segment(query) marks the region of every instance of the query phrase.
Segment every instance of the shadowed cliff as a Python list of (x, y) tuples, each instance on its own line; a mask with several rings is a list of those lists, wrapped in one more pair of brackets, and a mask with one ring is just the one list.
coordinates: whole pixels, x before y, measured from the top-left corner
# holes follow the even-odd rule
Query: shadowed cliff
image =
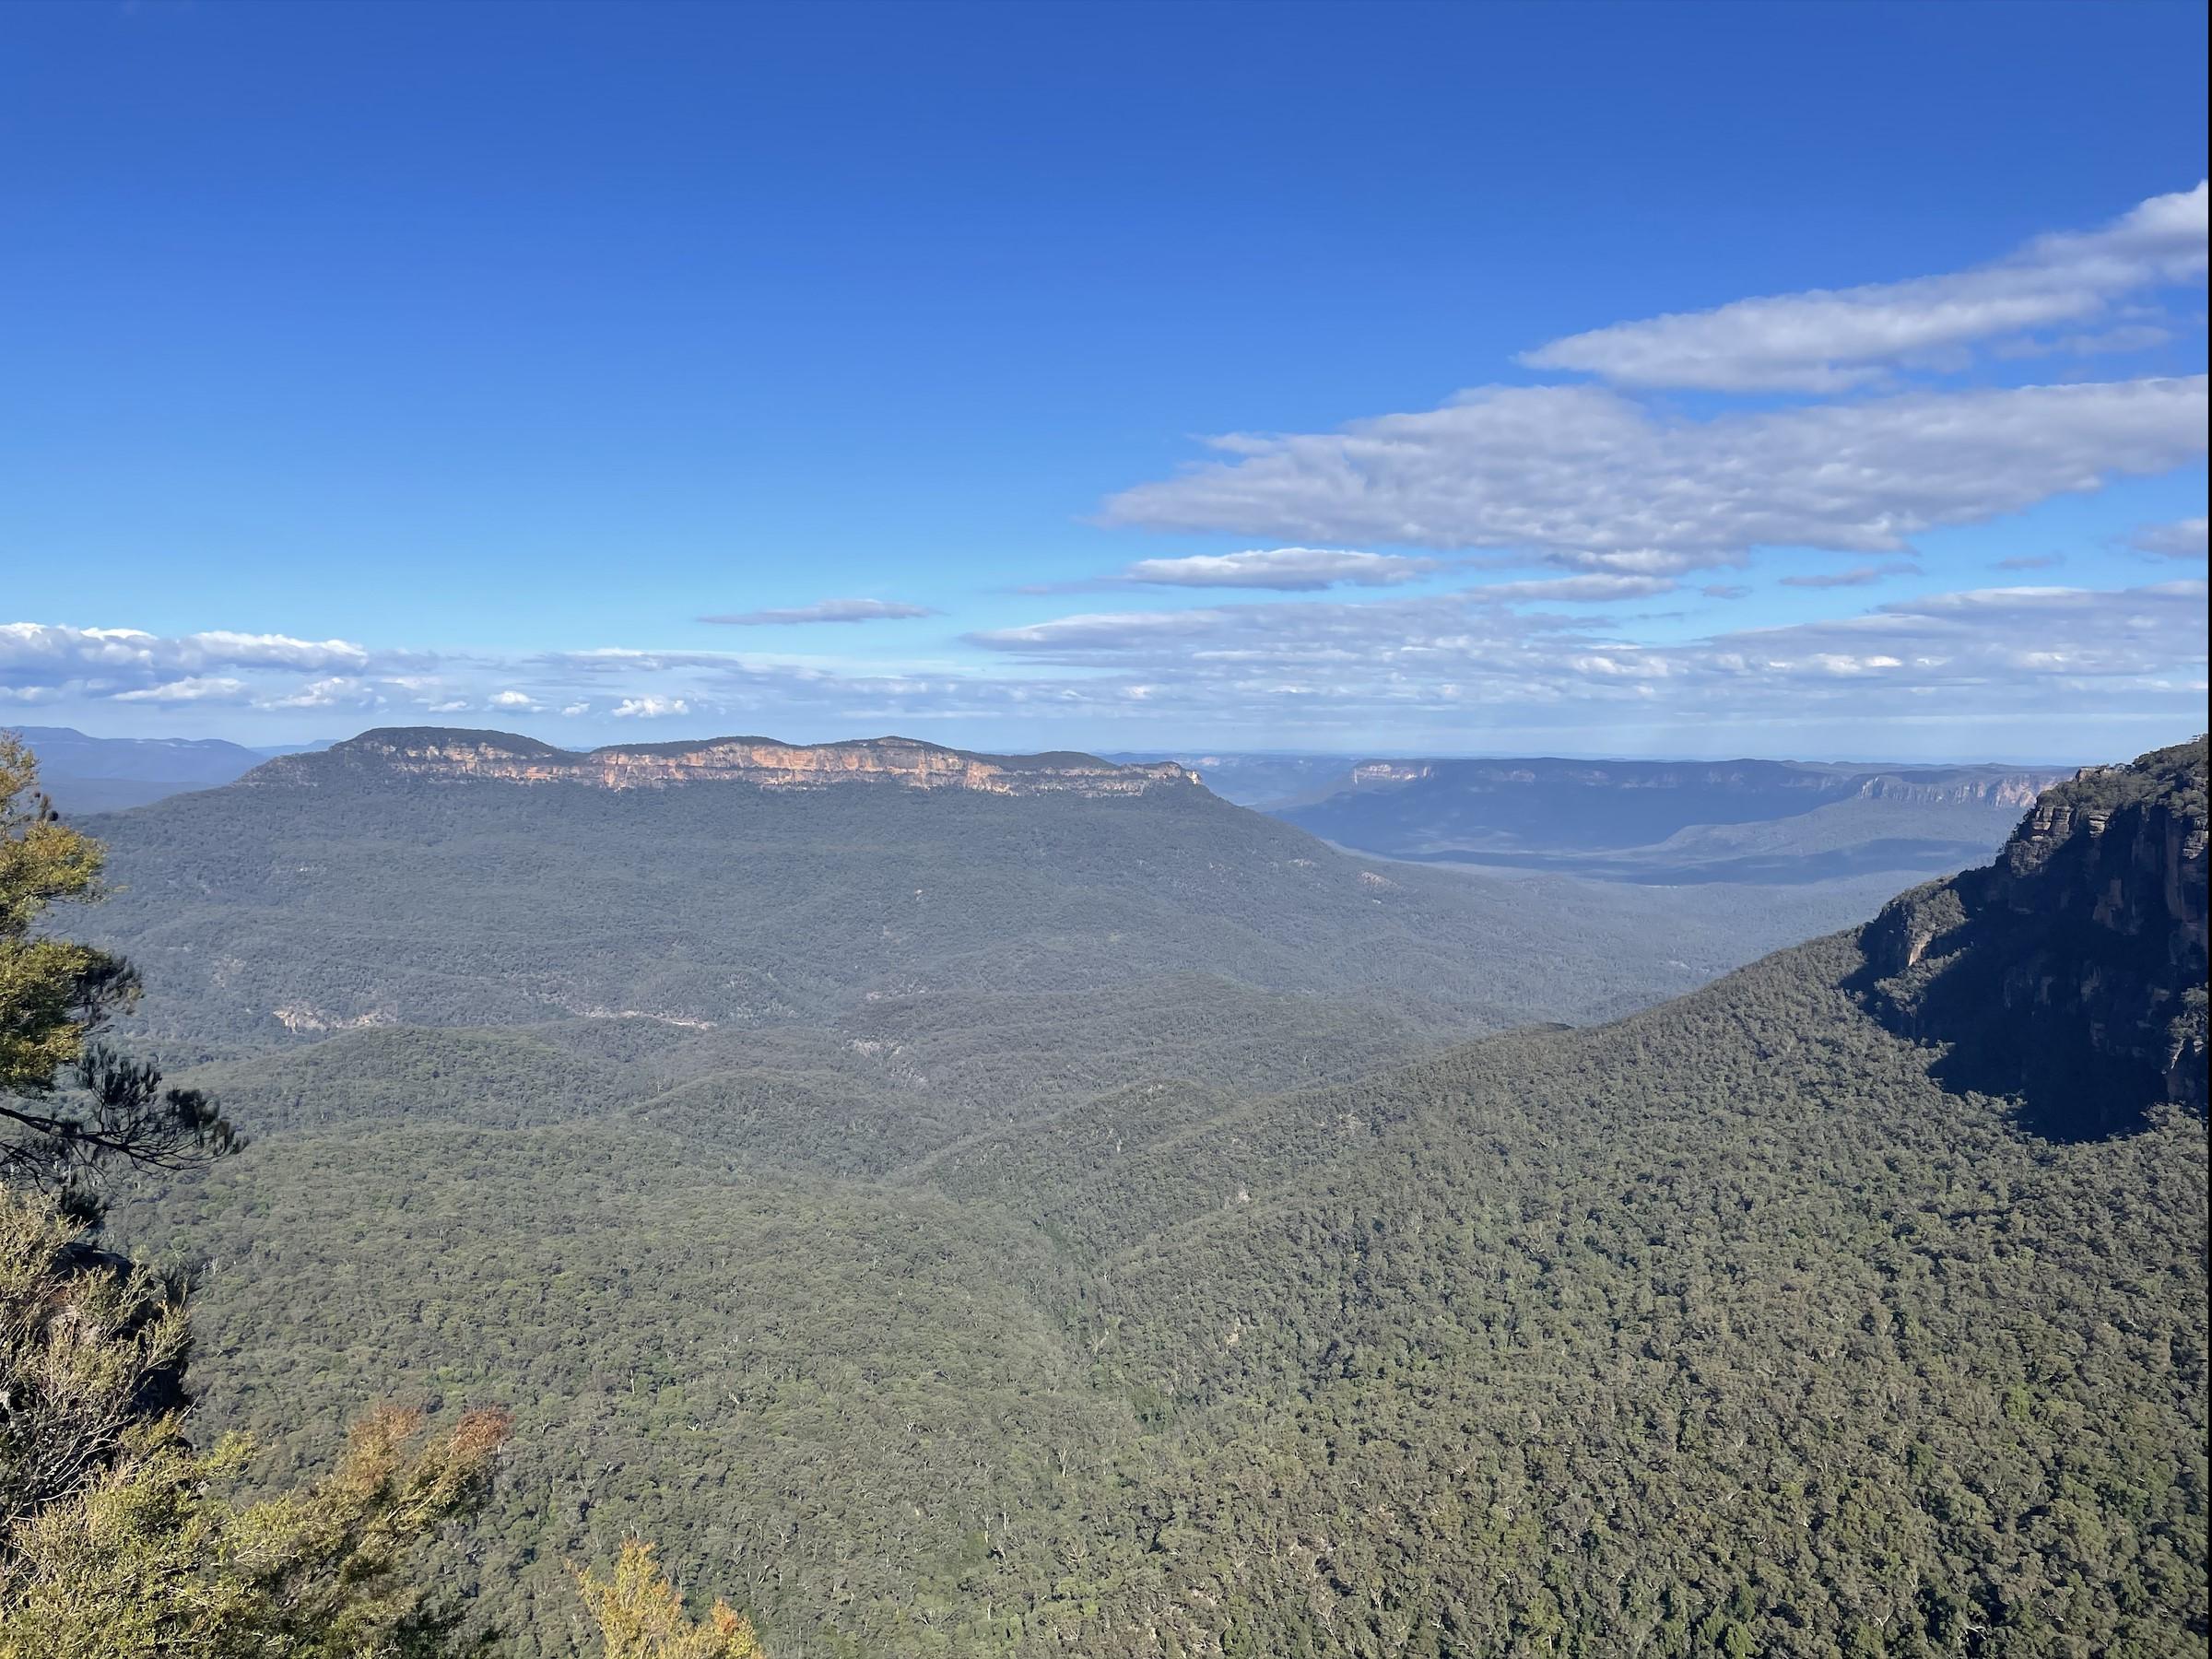
[(2043, 794), (1993, 865), (1900, 895), (1864, 932), (1867, 966), (1858, 988), (1877, 1015), (1911, 1038), (1948, 1047), (1935, 1073), (1950, 1088), (2018, 1097), (2022, 1125), (2055, 1139), (2083, 1139), (2139, 1128), (2151, 1108), (2166, 1100), (2206, 1111), (2206, 744), (2203, 736), (2118, 767), (2091, 769)]

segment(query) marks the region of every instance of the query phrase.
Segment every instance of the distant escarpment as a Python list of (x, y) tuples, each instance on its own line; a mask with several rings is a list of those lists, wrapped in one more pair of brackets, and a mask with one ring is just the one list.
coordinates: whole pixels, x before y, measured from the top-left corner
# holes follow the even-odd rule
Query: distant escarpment
[(1385, 788), (1436, 780), (1465, 792), (1531, 795), (1543, 791), (1652, 791), (1703, 798), (1745, 797), (1757, 812), (1796, 797), (1797, 810), (1854, 795), (1869, 798), (2027, 806), (2045, 788), (2066, 775), (2048, 769), (2010, 770), (1990, 765), (1881, 768), (1747, 759), (1718, 762), (1672, 761), (1582, 761), (1537, 759), (1501, 760), (1366, 760), (1352, 767), (1347, 779), (1356, 789)]
[(2029, 807), (2038, 799), (2042, 791), (2059, 780), (2051, 774), (2041, 772), (1991, 774), (1960, 769), (1938, 771), (1932, 769), (1927, 773), (1901, 772), (1882, 773), (1864, 780), (1855, 793), (1860, 798), (1944, 805), (1983, 805), (1998, 807)]
[(1369, 759), (1351, 768), (1335, 791), (1282, 805), (1277, 814), (1330, 841), (1394, 857), (1462, 857), (1470, 862), (1558, 864), (1580, 854), (1659, 845), (1687, 830), (1807, 819), (1828, 808), (1830, 818), (1806, 828), (1817, 851), (1829, 851), (1833, 839), (1823, 827), (1842, 812), (1860, 839), (1993, 843), (2008, 820), (2068, 773), (2062, 770), (1988, 766), (1903, 767), (1743, 759), (1724, 762), (1532, 759)]
[(1861, 990), (1875, 1012), (1914, 1039), (1947, 1045), (1937, 1073), (1954, 1086), (2019, 1097), (2027, 1125), (2061, 1139), (2106, 1134), (2137, 1125), (2151, 1108), (2169, 1100), (2204, 1112), (2206, 1099), (2207, 845), (2206, 740), (2202, 737), (2121, 766), (2090, 769), (2042, 794), (1992, 865), (1912, 890), (1889, 904), (1861, 935), (1868, 962)]
[(1115, 764), (1077, 752), (1015, 756), (977, 754), (897, 736), (796, 746), (758, 736), (735, 736), (680, 743), (606, 747), (579, 753), (513, 734), (444, 728), (379, 728), (320, 753), (282, 757), (253, 771), (244, 782), (260, 785), (314, 785), (371, 773), (437, 780), (489, 780), (526, 784), (577, 783), (612, 791), (730, 782), (771, 789), (818, 789), (853, 782), (1017, 795), (1053, 793), (1090, 796), (1134, 795), (1155, 790), (1195, 788), (1198, 775), (1172, 763)]

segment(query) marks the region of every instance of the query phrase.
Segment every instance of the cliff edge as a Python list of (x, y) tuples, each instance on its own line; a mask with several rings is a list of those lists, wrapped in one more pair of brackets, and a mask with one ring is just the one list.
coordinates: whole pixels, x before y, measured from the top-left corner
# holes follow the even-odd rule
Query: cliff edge
[(898, 736), (799, 746), (759, 736), (731, 736), (683, 743), (606, 747), (580, 753), (512, 734), (445, 728), (379, 728), (322, 752), (282, 757), (257, 769), (241, 781), (253, 785), (306, 785), (372, 772), (405, 778), (499, 781), (524, 784), (570, 783), (618, 790), (725, 782), (771, 789), (810, 790), (853, 783), (973, 791), (1007, 795), (1051, 794), (1111, 796), (1198, 786), (1198, 775), (1172, 763), (1115, 764), (1077, 752), (1013, 756), (971, 753)]
[(2163, 1101), (2206, 1111), (2206, 740), (2202, 736), (2122, 766), (2092, 768), (2041, 794), (1993, 865), (1910, 891), (1890, 903), (1861, 934), (1867, 962), (1861, 990), (1870, 1009), (1913, 1039), (1947, 1045), (1936, 1073), (1953, 1086), (2019, 1098), (2023, 1124), (2055, 1138), (2083, 1138), (2133, 1128)]

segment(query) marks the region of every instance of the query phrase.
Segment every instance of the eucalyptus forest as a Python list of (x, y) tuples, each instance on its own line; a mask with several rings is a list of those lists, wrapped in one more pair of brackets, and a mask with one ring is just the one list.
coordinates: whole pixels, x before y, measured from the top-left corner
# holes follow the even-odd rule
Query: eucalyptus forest
[(372, 1653), (1208, 1656), (2175, 1654), (2206, 1646), (2205, 748), (2202, 740), (2046, 791), (1992, 865), (1912, 889), (1866, 923), (1727, 971), (1726, 947), (1571, 879), (1477, 877), (1354, 858), (1191, 785), (1097, 795), (706, 782), (636, 791), (426, 773), (421, 735), (384, 735), (81, 826), (42, 804), (28, 749), (9, 750), (6, 1479), (4, 1653)]

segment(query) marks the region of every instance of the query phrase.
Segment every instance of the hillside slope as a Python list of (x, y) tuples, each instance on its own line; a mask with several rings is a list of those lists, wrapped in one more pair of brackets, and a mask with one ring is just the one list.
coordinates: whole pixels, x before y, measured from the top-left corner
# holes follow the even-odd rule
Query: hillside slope
[[(782, 1656), (1378, 1659), (1475, 1654), (2156, 1656), (2206, 1651), (2206, 1141), (2185, 1088), (2144, 1103), (2133, 1043), (2092, 1043), (2072, 1086), (2111, 1092), (2118, 1134), (2042, 1135), (2014, 1096), (1983, 1094), (1948, 1070), (1944, 1032), (1902, 1030), (1883, 980), (1895, 919), (1775, 955), (1689, 995), (1606, 1028), (1508, 1033), (1406, 1065), (1268, 1094), (1211, 1076), (1085, 1093), (858, 1178), (761, 1155), (749, 1098), (686, 1091), (687, 1048), (729, 1038), (608, 1020), (538, 1029), (528, 1041), (587, 1045), (573, 1084), (520, 1068), (491, 1033), (434, 1081), (411, 1037), (389, 1064), (394, 1113), (311, 1110), (315, 1078), (294, 1072), (290, 1124), (141, 1224), (208, 1268), (202, 1302), (208, 1425), (339, 1420), (386, 1393), (513, 1404), (519, 1436), (472, 1586), (522, 1659), (567, 1659), (557, 1562), (644, 1531), (695, 1581), (736, 1586)], [(2065, 938), (2080, 895), (2183, 961), (2202, 912), (2203, 843), (2183, 853), (2181, 911), (2124, 822), (2183, 823), (2205, 786), (2202, 744), (2083, 785), (2113, 804), (2027, 827), (2006, 870), (1952, 887), (2018, 961)], [(869, 1038), (928, 1045), (926, 997)], [(335, 1071), (359, 1090), (373, 1051), (327, 1046)], [(2035, 1017), (2108, 1024), (2071, 994)]]
[(1484, 883), (1353, 859), (1290, 827), (1218, 800), (1177, 767), (1119, 768), (1084, 757), (972, 757), (900, 740), (797, 749), (751, 739), (577, 756), (499, 734), (397, 731), (273, 762), (229, 786), (90, 823), (110, 844), (119, 893), (93, 920), (146, 971), (141, 1030), (186, 1058), (391, 1023), (503, 1025), (586, 1018), (643, 1018), (697, 1030), (818, 1018), (891, 995), (1088, 989), (1199, 973), (1265, 992), (1377, 996), (1460, 1008), (1475, 1029), (1600, 1016), (1670, 995), (1791, 936), (1771, 916), (1563, 883)]

